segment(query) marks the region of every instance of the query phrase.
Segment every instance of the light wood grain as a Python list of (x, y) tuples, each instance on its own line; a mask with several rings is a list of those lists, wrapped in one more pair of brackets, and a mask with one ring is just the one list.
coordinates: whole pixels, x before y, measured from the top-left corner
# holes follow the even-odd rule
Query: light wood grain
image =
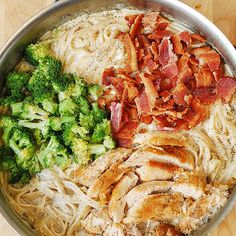
[[(27, 20), (45, 7), (52, 3), (54, 0), (0, 0), (0, 49), (8, 38)], [(194, 8), (200, 12), (217, 25), (226, 35), (231, 41), (236, 46), (236, 35), (235, 31), (236, 21), (236, 0), (184, 0), (182, 1)], [(210, 236), (236, 236), (236, 206), (221, 224)], [(4, 218), (0, 214), (0, 236), (19, 236), (10, 225), (6, 222)]]

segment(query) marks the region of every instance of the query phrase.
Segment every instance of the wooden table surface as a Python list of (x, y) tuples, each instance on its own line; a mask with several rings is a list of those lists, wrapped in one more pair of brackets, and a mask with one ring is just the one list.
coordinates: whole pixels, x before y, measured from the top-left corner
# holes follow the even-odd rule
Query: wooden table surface
[[(42, 9), (54, 2), (53, 0), (0, 0), (0, 49), (6, 41), (25, 21), (38, 12)], [(236, 0), (184, 0), (182, 1), (194, 8), (203, 14), (216, 24), (226, 35), (231, 41), (235, 46), (236, 44)], [(236, 205), (234, 208), (217, 229), (212, 232), (211, 236), (236, 236)], [(19, 236), (10, 225), (6, 222), (4, 218), (0, 214), (0, 236)]]

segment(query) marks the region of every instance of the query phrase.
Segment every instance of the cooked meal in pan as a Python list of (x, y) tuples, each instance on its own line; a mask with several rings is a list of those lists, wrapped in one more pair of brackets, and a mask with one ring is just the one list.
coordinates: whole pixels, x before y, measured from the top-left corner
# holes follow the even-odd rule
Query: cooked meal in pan
[(21, 60), (14, 70), (6, 76), (5, 87), (0, 103), (0, 112), (1, 141), (0, 156), (1, 185), (6, 196), (16, 213), (33, 228), (42, 235), (115, 235), (151, 236), (178, 235), (190, 235), (199, 230), (224, 206), (236, 182), (236, 101), (234, 93), (236, 89), (236, 81), (218, 52), (202, 34), (191, 31), (158, 12), (123, 9), (82, 15), (43, 35), (37, 43), (26, 46)]

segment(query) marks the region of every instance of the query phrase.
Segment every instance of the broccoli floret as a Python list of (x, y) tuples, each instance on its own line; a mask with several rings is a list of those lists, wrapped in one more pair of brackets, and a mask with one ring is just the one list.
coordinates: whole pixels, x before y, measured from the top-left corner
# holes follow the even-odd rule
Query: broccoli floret
[(104, 111), (99, 108), (97, 103), (93, 103), (92, 106), (92, 111), (94, 118), (95, 122), (98, 123), (102, 122), (104, 118), (105, 120), (106, 116), (106, 115)]
[(34, 129), (32, 133), (33, 137), (34, 137), (35, 143), (37, 146), (41, 146), (42, 144), (45, 140), (44, 136), (42, 135), (41, 130), (37, 129)]
[(16, 127), (18, 127), (18, 124), (17, 119), (16, 121), (13, 117), (7, 116), (1, 116), (0, 125), (0, 126), (3, 130), (3, 132), (2, 139), (5, 144), (5, 145), (9, 145), (9, 142), (12, 130)]
[(109, 149), (114, 149), (116, 146), (116, 144), (114, 140), (111, 136), (105, 136), (103, 143), (106, 148)]
[(97, 101), (99, 97), (103, 94), (103, 90), (102, 90), (101, 86), (100, 86), (97, 84), (91, 84), (93, 85), (89, 85), (88, 89), (89, 97), (90, 97), (92, 101)]
[(63, 74), (59, 76), (52, 81), (52, 85), (54, 90), (58, 93), (63, 92), (68, 89), (70, 84), (73, 83), (74, 80), (74, 76), (70, 74)]
[(15, 154), (13, 150), (9, 147), (4, 146), (0, 148), (0, 170), (3, 171), (8, 171), (10, 174), (9, 179), (9, 183), (13, 183), (12, 184), (20, 181), (24, 183), (27, 183), (29, 180), (29, 176), (28, 172), (22, 170), (17, 164), (15, 158)]
[(106, 119), (104, 119), (103, 122), (97, 124), (93, 132), (91, 139), (92, 142), (97, 143), (101, 143), (105, 138), (105, 137), (110, 135), (111, 133), (110, 122)]
[(87, 142), (81, 139), (75, 138), (71, 143), (71, 147), (73, 154), (73, 161), (78, 164), (83, 165), (87, 164), (90, 160), (90, 155), (88, 151), (88, 146)]
[(6, 78), (6, 87), (7, 89), (10, 93), (13, 100), (20, 100), (23, 98), (23, 94), (22, 91), (27, 85), (31, 76), (30, 74), (19, 72), (11, 72), (13, 73), (9, 73)]
[(99, 156), (105, 153), (106, 151), (106, 147), (102, 144), (88, 144), (88, 150), (91, 155)]
[(58, 103), (57, 103), (52, 99), (48, 100), (50, 99), (46, 99), (42, 101), (42, 106), (44, 110), (52, 114), (53, 114), (57, 111), (58, 107)]
[(88, 95), (87, 86), (86, 82), (81, 78), (76, 77), (74, 78), (75, 82), (73, 89), (73, 91), (71, 95), (73, 97), (87, 96)]
[(71, 98), (66, 98), (68, 99), (65, 99), (59, 103), (59, 112), (61, 115), (62, 116), (71, 116), (76, 115), (78, 111), (78, 107), (73, 101)]
[(90, 109), (90, 105), (88, 101), (85, 97), (81, 96), (79, 97), (74, 99), (75, 103), (79, 106), (79, 109), (82, 114), (87, 115), (91, 112)]
[(60, 131), (62, 129), (62, 125), (65, 123), (67, 123), (74, 122), (75, 120), (75, 118), (73, 117), (68, 117), (64, 116), (66, 117), (50, 117), (50, 127), (55, 131)]
[(44, 43), (38, 43), (36, 44), (31, 44), (26, 47), (25, 52), (25, 57), (28, 62), (33, 65), (37, 65), (38, 64), (40, 59), (45, 57), (49, 55), (49, 46), (51, 45)]
[(17, 103), (15, 102), (19, 102), (20, 99), (16, 98), (18, 97), (12, 96), (9, 96), (5, 97), (1, 97), (0, 100), (0, 106), (3, 108), (7, 108), (12, 104)]
[(85, 115), (81, 113), (80, 114), (79, 120), (80, 126), (81, 126), (90, 131), (92, 131), (95, 125), (95, 122), (93, 114), (91, 113), (87, 115)]
[(61, 144), (58, 138), (54, 135), (52, 135), (48, 143), (44, 143), (36, 154), (37, 157), (41, 164), (43, 168), (49, 168), (56, 164), (64, 168), (64, 167), (68, 166), (70, 162), (69, 157), (68, 157), (66, 148)]
[(16, 103), (11, 106), (12, 110), (12, 115), (21, 118), (18, 123), (18, 125), (31, 129), (37, 129), (41, 130), (41, 131), (44, 136), (48, 134), (50, 130), (49, 121), (48, 115), (49, 116), (48, 112), (45, 111), (37, 106), (31, 104), (25, 103)]

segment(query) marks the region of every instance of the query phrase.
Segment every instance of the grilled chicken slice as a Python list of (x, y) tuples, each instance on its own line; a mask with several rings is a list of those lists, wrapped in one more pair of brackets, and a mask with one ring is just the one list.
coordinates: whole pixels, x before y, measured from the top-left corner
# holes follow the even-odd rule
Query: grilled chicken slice
[(136, 204), (131, 208), (129, 210), (126, 217), (123, 221), (125, 223), (144, 223), (149, 221), (147, 220), (158, 221), (162, 221), (169, 222), (176, 221), (180, 216), (181, 218), (182, 210), (182, 206), (184, 202), (184, 198), (179, 194), (173, 193), (175, 194), (171, 194), (164, 193), (160, 194), (148, 195)]
[(131, 172), (129, 172), (123, 176), (118, 182), (113, 189), (109, 204), (109, 214), (112, 219), (116, 222), (118, 223), (123, 219), (124, 215), (124, 211), (126, 203), (125, 198), (127, 192), (135, 186), (138, 180), (138, 176)]
[(173, 176), (174, 172), (179, 170), (180, 169), (178, 166), (166, 163), (164, 163), (156, 161), (149, 161), (139, 168), (135, 168), (137, 169), (135, 170), (139, 177), (141, 181), (145, 181), (162, 180), (169, 180), (173, 178)]
[(125, 227), (121, 224), (113, 222), (114, 223), (108, 226), (103, 234), (103, 236), (125, 236)]
[(139, 204), (137, 203), (148, 195), (152, 193), (159, 193), (168, 191), (171, 187), (172, 186), (172, 182), (166, 181), (149, 181), (151, 182), (146, 182), (137, 186), (130, 190), (126, 196), (126, 201), (129, 208), (133, 206), (135, 204)]
[(93, 181), (89, 188), (87, 193), (90, 197), (95, 198), (101, 195), (100, 199), (101, 198), (103, 198), (104, 194), (106, 194), (110, 186), (114, 184), (121, 179), (124, 174), (130, 170), (130, 168), (126, 167), (124, 167), (124, 168), (120, 166), (123, 161), (124, 160), (120, 160), (115, 163), (99, 177)]
[(172, 134), (160, 132), (156, 132), (154, 133), (146, 132), (148, 133), (140, 134), (140, 133), (135, 135), (134, 137), (133, 144), (137, 146), (138, 145), (145, 145), (154, 147), (170, 145), (170, 146), (183, 147), (187, 145), (187, 141), (185, 137), (183, 135), (179, 134)]
[(183, 235), (183, 234), (176, 230), (175, 227), (169, 224), (161, 224), (159, 225), (158, 225), (156, 229), (156, 233), (155, 236), (179, 236)]
[(192, 197), (193, 199), (197, 199), (201, 197), (204, 193), (204, 190), (206, 186), (206, 178), (199, 172), (195, 173), (189, 172), (184, 172), (182, 173), (178, 173), (174, 178), (174, 182), (171, 188), (172, 191), (181, 193), (184, 197)]
[(76, 180), (82, 185), (84, 185), (88, 187), (93, 183), (94, 179), (98, 178), (102, 173), (108, 169), (111, 165), (115, 163), (119, 160), (124, 160), (131, 154), (132, 150), (133, 149), (117, 148), (106, 153), (105, 155), (101, 156), (97, 159), (90, 165), (88, 167), (80, 168), (75, 172)]
[(146, 162), (151, 160), (154, 161), (162, 162), (171, 164), (176, 165), (181, 168), (192, 171), (193, 169), (194, 171), (194, 157), (187, 151), (183, 148), (173, 147), (168, 147), (157, 149), (158, 148), (146, 147), (142, 149), (138, 149), (137, 151), (130, 155), (130, 157), (125, 161), (123, 165), (124, 167), (133, 166), (141, 166), (145, 164)]
[(86, 218), (86, 219), (82, 221), (82, 227), (89, 233), (96, 234), (100, 234), (104, 232), (108, 225), (112, 223), (111, 219), (109, 218), (107, 210), (98, 211), (94, 209), (91, 212)]

